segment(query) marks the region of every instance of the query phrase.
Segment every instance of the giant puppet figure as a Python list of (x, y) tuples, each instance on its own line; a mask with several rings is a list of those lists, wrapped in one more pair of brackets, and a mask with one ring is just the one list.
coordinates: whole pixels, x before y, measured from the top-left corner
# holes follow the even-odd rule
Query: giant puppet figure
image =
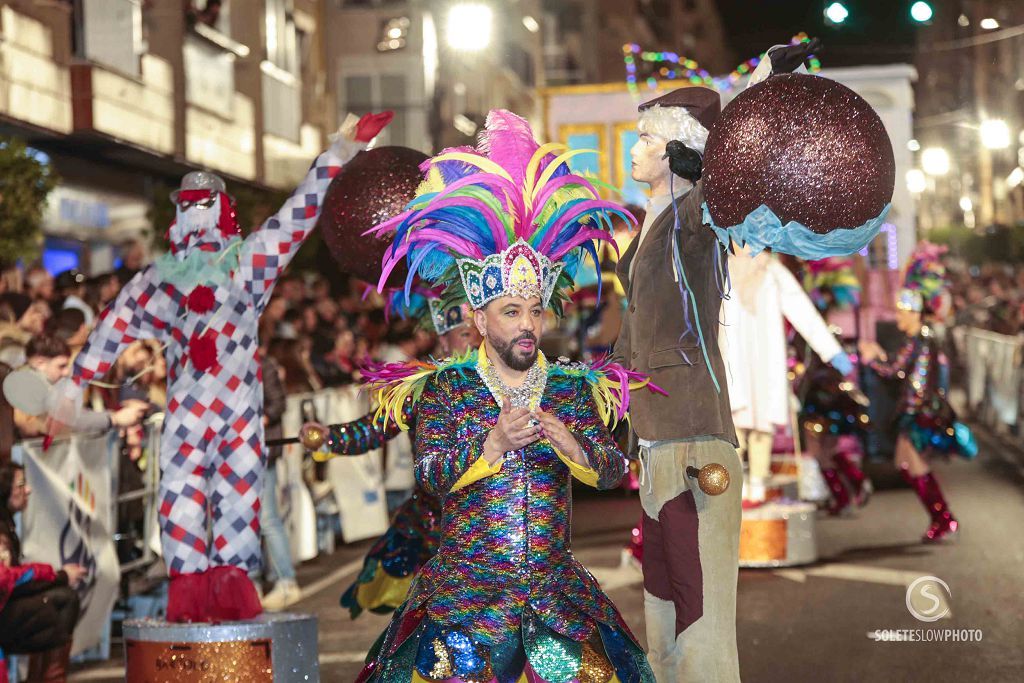
[[(719, 336), (722, 301), (729, 291), (727, 260), (729, 242), (749, 247), (753, 255), (766, 248), (807, 258), (851, 253), (865, 246), (877, 233), (889, 207), (894, 177), (892, 148), (880, 119), (858, 95), (836, 82), (814, 76), (787, 73), (800, 65), (817, 43), (773, 47), (755, 75), (757, 81), (722, 110), (718, 92), (701, 86), (677, 89), (640, 106), (639, 140), (631, 151), (633, 178), (652, 187), (643, 229), (618, 262), (618, 275), (629, 299), (614, 354), (632, 370), (648, 376), (669, 396), (641, 393), (633, 400), (631, 414), (644, 476), (641, 486), (645, 615), (650, 664), (658, 681), (739, 681), (735, 620), (741, 504), (738, 485), (715, 497), (694, 484), (687, 472), (716, 462), (727, 470), (732, 481), (740, 481), (741, 468)], [(732, 368), (733, 372), (759, 372), (757, 368)]]
[(173, 197), (177, 218), (168, 231), (170, 252), (136, 275), (104, 313), (75, 362), (73, 374), (53, 415), (62, 423), (80, 402), (84, 385), (104, 375), (127, 345), (138, 339), (155, 338), (164, 344), (168, 373), (168, 403), (161, 441), (159, 511), (164, 560), (171, 578), (166, 619), (173, 622), (246, 619), (262, 612), (248, 573), (260, 567), (259, 499), (263, 466), (262, 386), (256, 326), (276, 281), (315, 225), (328, 187), (336, 173), (390, 121), (391, 114), (368, 115), (346, 129), (314, 163), (300, 185), (276, 214), (243, 240), (235, 219), (233, 202), (220, 178), (207, 172), (189, 173)]

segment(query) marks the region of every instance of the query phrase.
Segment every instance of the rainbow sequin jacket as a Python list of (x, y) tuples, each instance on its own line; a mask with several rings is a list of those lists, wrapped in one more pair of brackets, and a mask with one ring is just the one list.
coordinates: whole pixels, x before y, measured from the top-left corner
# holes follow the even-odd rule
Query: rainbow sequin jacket
[(591, 636), (598, 621), (625, 627), (615, 608), (570, 550), (571, 476), (602, 489), (617, 486), (624, 473), (624, 458), (606, 426), (627, 415), (630, 389), (645, 387), (658, 391), (642, 376), (606, 361), (591, 365), (563, 362), (548, 364), (542, 354), (537, 361), (546, 365), (546, 383), (539, 397), (539, 408), (556, 416), (575, 434), (588, 460), (589, 468), (572, 463), (542, 439), (490, 466), (482, 458), (484, 440), (497, 421), (500, 408), (482, 378), (479, 364), (488, 362), (482, 350), (436, 364), (389, 365), (371, 375), (368, 384), (376, 392), (381, 412), (401, 422), (408, 395), (414, 397), (416, 412), (416, 476), (421, 488), (443, 499), (442, 538), (438, 554), (424, 566), (412, 587), (403, 611), (425, 610), (433, 620), (452, 628), (456, 626), (483, 643), (494, 644), (521, 628), (525, 618), (538, 618), (550, 628), (579, 642)]

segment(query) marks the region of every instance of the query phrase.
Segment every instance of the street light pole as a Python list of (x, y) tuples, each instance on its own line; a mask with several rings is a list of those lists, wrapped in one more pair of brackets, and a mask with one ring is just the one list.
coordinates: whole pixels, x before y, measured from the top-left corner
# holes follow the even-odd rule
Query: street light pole
[[(982, 144), (976, 147), (978, 151), (978, 186), (979, 198), (977, 219), (980, 226), (984, 227), (993, 224), (995, 211), (992, 151)], [(987, 61), (988, 45), (979, 43), (974, 48), (974, 86), (977, 121), (986, 119), (988, 98), (988, 66)], [(988, 17), (987, 0), (979, 0), (976, 9), (979, 16)]]

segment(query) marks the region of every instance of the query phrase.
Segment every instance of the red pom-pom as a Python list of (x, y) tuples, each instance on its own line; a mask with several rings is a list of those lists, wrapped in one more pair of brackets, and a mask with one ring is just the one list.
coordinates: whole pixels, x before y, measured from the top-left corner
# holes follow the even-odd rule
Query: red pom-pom
[(215, 296), (212, 288), (204, 285), (197, 285), (187, 297), (187, 306), (189, 310), (199, 314), (208, 312), (212, 309), (215, 303)]
[(201, 336), (195, 334), (190, 338), (189, 345), (189, 357), (194, 368), (199, 371), (207, 371), (215, 365), (217, 360), (216, 339), (216, 332), (209, 331)]

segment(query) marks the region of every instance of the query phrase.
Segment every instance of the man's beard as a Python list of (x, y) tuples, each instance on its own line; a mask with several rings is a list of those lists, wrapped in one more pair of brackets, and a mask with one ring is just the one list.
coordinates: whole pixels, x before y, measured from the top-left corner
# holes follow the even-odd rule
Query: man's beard
[[(529, 370), (536, 361), (539, 349), (536, 336), (531, 332), (526, 332), (507, 342), (491, 336), (491, 343), (506, 366), (513, 370), (521, 372)], [(532, 352), (525, 356), (516, 352), (516, 345), (522, 340), (531, 340), (534, 344)]]

